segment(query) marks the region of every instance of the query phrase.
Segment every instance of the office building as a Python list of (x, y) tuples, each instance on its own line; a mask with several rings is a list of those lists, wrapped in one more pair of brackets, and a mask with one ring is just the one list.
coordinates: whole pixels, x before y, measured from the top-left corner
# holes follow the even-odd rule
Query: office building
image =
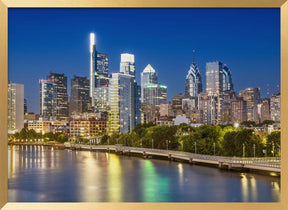
[(121, 72), (125, 74), (135, 76), (135, 64), (134, 55), (132, 54), (124, 53), (122, 54), (121, 54), (120, 71)]
[(13, 134), (17, 132), (20, 132), (24, 126), (24, 85), (22, 84), (18, 84), (10, 82), (8, 84), (8, 132), (9, 134)]
[(223, 74), (223, 89), (224, 93), (226, 91), (232, 91), (234, 90), (234, 86), (232, 80), (232, 76), (231, 71), (227, 66), (225, 63), (222, 70)]
[(40, 86), (40, 114), (42, 117), (46, 119), (55, 118), (56, 116), (57, 97), (56, 86), (52, 81), (45, 80), (41, 79), (43, 80), (39, 80)]
[(141, 71), (141, 97), (142, 95), (141, 101), (143, 104), (143, 95), (144, 97), (143, 89), (149, 84), (158, 84), (158, 75), (154, 68), (149, 64), (148, 64), (143, 71), (142, 73)]
[(280, 93), (278, 94), (274, 94), (271, 96), (270, 103), (270, 108), (271, 120), (272, 120), (276, 122), (280, 123), (280, 118), (281, 120), (280, 113), (280, 108), (281, 102), (280, 104), (281, 100)]
[(94, 103), (95, 101), (94, 108), (94, 112), (98, 112), (96, 113), (103, 112), (107, 112), (109, 109), (109, 104), (108, 106), (109, 100), (108, 102), (109, 92), (109, 87), (108, 85), (106, 86), (98, 87), (94, 89)]
[(165, 102), (167, 103), (163, 103), (159, 105), (159, 109), (160, 107), (159, 112), (160, 116), (165, 116), (172, 117), (173, 115), (172, 105), (171, 102)]
[(188, 97), (192, 97), (197, 98), (199, 93), (202, 92), (202, 82), (200, 72), (196, 64), (195, 65), (194, 56), (194, 52), (196, 51), (193, 51), (193, 62), (190, 67), (188, 71), (188, 73), (186, 77), (185, 90), (185, 96)]
[(221, 123), (223, 124), (232, 123), (232, 102), (236, 100), (236, 92), (230, 91), (225, 91), (222, 97), (221, 115)]
[(216, 124), (220, 123), (219, 114), (219, 110), (218, 106), (219, 102), (219, 95), (215, 93), (216, 94), (210, 94), (203, 92), (198, 95), (198, 106), (200, 118), (200, 123), (207, 124)]
[(212, 95), (216, 93), (217, 94), (219, 95), (223, 93), (223, 74), (222, 63), (217, 61), (215, 62), (207, 62), (206, 65), (206, 93), (208, 93), (208, 95), (212, 94)]
[(253, 121), (257, 123), (258, 123), (257, 105), (260, 101), (260, 88), (247, 88), (244, 90), (240, 91), (239, 96), (243, 98), (247, 103), (247, 120)]
[(89, 80), (85, 77), (81, 77), (77, 76), (73, 75), (75, 76), (71, 79), (71, 93), (70, 97), (69, 110), (70, 116), (72, 115), (76, 115), (81, 113), (90, 111), (91, 109), (91, 99), (89, 95)]
[(27, 112), (27, 108), (28, 110), (27, 105), (27, 99), (24, 98), (24, 114), (28, 113)]
[(143, 94), (142, 99), (143, 97), (143, 102), (141, 103), (152, 105), (152, 106), (159, 105), (162, 103), (165, 103), (167, 100), (167, 87), (166, 85), (158, 84), (148, 84), (143, 87), (142, 85)]
[(67, 119), (69, 111), (68, 107), (68, 103), (67, 84), (67, 78), (64, 74), (54, 73), (50, 72), (50, 75), (47, 76), (47, 80), (53, 82), (55, 86), (56, 90), (56, 119), (63, 120)]

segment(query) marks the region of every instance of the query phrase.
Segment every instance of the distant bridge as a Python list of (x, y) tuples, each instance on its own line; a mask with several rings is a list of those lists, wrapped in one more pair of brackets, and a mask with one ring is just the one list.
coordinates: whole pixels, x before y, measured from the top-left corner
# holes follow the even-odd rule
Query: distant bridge
[(96, 150), (100, 150), (120, 152), (124, 154), (135, 153), (142, 154), (145, 158), (149, 156), (161, 156), (166, 157), (171, 160), (177, 159), (189, 161), (189, 163), (206, 163), (211, 164), (218, 165), (219, 168), (234, 169), (253, 169), (266, 171), (277, 172), (281, 172), (280, 163), (280, 157), (275, 157), (251, 158), (231, 157), (204, 155), (186, 152), (169, 150), (155, 149), (148, 148), (130, 147), (125, 146), (105, 145), (89, 145), (75, 144), (65, 143), (65, 147), (71, 149)]

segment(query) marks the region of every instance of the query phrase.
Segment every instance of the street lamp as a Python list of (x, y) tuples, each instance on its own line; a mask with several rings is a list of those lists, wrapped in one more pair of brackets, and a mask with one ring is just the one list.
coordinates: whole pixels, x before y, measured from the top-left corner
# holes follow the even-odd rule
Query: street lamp
[(196, 148), (197, 142), (196, 141), (194, 142), (195, 148), (195, 155), (197, 152)]
[(243, 142), (243, 157), (245, 157), (245, 144)]
[(273, 141), (272, 144), (272, 148), (273, 156), (274, 158), (274, 150), (275, 146)]
[(133, 137), (132, 139), (132, 148), (133, 146)]
[(253, 145), (254, 153), (254, 159), (256, 155), (255, 150), (256, 147), (254, 143)]
[(215, 155), (215, 142), (213, 143), (214, 149), (214, 157)]
[(168, 150), (168, 140), (166, 140), (166, 150)]
[(141, 149), (143, 147), (142, 142), (142, 137), (141, 140)]
[(152, 149), (154, 149), (154, 140), (152, 138)]

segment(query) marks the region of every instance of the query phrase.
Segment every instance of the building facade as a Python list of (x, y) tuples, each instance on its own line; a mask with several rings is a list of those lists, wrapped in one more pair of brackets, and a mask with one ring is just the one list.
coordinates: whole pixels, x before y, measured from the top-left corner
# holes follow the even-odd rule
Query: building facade
[(144, 104), (148, 104), (153, 106), (158, 105), (162, 104), (160, 103), (165, 103), (167, 100), (167, 87), (166, 85), (158, 84), (148, 84), (143, 87), (142, 85), (143, 94), (142, 99), (143, 99), (142, 103)]
[(260, 101), (260, 88), (247, 88), (244, 90), (240, 91), (239, 96), (243, 98), (247, 103), (247, 120), (256, 122), (257, 124), (258, 122), (258, 116), (257, 109), (257, 105)]
[(55, 86), (56, 90), (56, 117), (57, 119), (62, 120), (67, 119), (69, 111), (68, 107), (68, 103), (67, 84), (67, 77), (63, 74), (54, 73), (50, 72), (50, 75), (47, 76), (47, 80), (53, 82)]
[(45, 80), (41, 80), (39, 81), (40, 85), (40, 114), (42, 117), (46, 119), (55, 118), (56, 116), (57, 97), (56, 88), (55, 84), (51, 81)]
[[(109, 133), (117, 132), (124, 133), (128, 133), (132, 131), (136, 125), (136, 101), (135, 94), (136, 90), (134, 80), (134, 76), (128, 74), (118, 73), (113, 73), (110, 79), (109, 84), (109, 104), (110, 108), (109, 113)], [(140, 118), (141, 121), (141, 115)]]
[(127, 53), (123, 53), (122, 55), (121, 53), (120, 71), (121, 72), (124, 74), (135, 76), (135, 64), (134, 55), (132, 54)]
[(223, 93), (223, 72), (222, 63), (217, 61), (215, 62), (207, 62), (206, 65), (206, 93), (211, 94), (215, 94), (215, 93), (219, 95)]
[(271, 96), (270, 103), (271, 101), (270, 105), (270, 109), (271, 119), (272, 120), (276, 122), (280, 123), (281, 116), (280, 115), (280, 110), (281, 100), (280, 93), (278, 94), (274, 94)]
[(89, 95), (89, 80), (85, 77), (79, 77), (74, 75), (74, 78), (71, 79), (71, 92), (70, 97), (69, 110), (70, 116), (72, 115), (76, 115), (81, 113), (90, 111), (91, 109), (91, 99)]
[(226, 91), (232, 91), (234, 90), (234, 86), (232, 80), (232, 76), (231, 71), (227, 66), (225, 63), (222, 70), (223, 74), (223, 89), (224, 93)]
[(173, 114), (174, 116), (181, 115), (183, 114), (182, 105), (182, 101), (185, 97), (181, 92), (180, 94), (174, 95), (172, 98), (172, 106)]
[(154, 68), (149, 64), (148, 64), (143, 71), (142, 73), (141, 71), (141, 97), (142, 95), (141, 101), (143, 104), (143, 95), (144, 97), (143, 89), (149, 84), (158, 84), (158, 75)]
[(231, 118), (233, 123), (240, 123), (247, 120), (247, 101), (243, 100), (243, 98), (239, 97), (237, 97), (236, 100), (231, 102)]
[(201, 77), (200, 72), (197, 66), (193, 60), (193, 62), (190, 67), (188, 71), (188, 73), (186, 77), (185, 90), (185, 96), (188, 97), (192, 97), (196, 98), (201, 91), (202, 93), (202, 81)]
[(24, 126), (24, 85), (22, 84), (18, 84), (10, 82), (8, 84), (8, 132), (9, 134), (13, 134), (16, 132), (20, 132)]

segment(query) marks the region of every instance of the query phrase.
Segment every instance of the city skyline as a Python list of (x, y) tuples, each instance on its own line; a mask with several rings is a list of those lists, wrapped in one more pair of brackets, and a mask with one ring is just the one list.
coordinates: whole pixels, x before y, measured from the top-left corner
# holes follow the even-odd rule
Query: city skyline
[[(140, 35), (139, 27), (133, 26), (130, 31), (139, 35), (130, 40), (124, 33), (123, 37), (111, 36), (104, 36), (112, 28), (108, 27), (106, 31), (101, 29), (101, 23), (99, 31), (95, 25), (91, 30), (91, 23), (81, 27), (81, 37), (70, 37), (66, 40), (58, 41), (66, 34), (61, 32), (70, 30), (69, 25), (63, 31), (59, 27), (61, 23), (49, 26), (53, 29), (58, 28), (60, 33), (50, 32), (53, 36), (49, 38), (49, 33), (45, 36), (39, 38), (44, 46), (38, 45), (36, 41), (31, 45), (31, 49), (25, 48), (31, 38), (40, 33), (45, 34), (45, 30), (36, 22), (44, 18), (44, 22), (49, 23), (48, 16), (53, 13), (56, 17), (49, 22), (53, 23), (60, 15), (69, 14), (64, 17), (79, 17), (84, 19), (94, 14), (92, 9), (87, 10), (83, 9), (79, 10), (67, 9), (62, 10), (48, 9), (41, 10), (45, 14), (41, 14), (34, 10), (23, 10), (12, 9), (9, 13), (9, 21), (13, 23), (9, 30), (9, 80), (25, 85), (25, 97), (28, 103), (28, 111), (38, 113), (39, 89), (34, 87), (39, 85), (38, 80), (46, 77), (49, 72), (64, 73), (70, 81), (73, 75), (89, 77), (89, 32), (96, 32), (96, 48), (102, 53), (108, 54), (109, 60), (109, 73), (119, 73), (120, 53), (131, 53), (135, 55), (136, 79), (140, 85), (140, 74), (147, 65), (151, 64), (156, 70), (159, 75), (159, 82), (168, 85), (168, 100), (171, 101), (172, 95), (185, 92), (185, 80), (189, 67), (192, 63), (193, 50), (196, 50), (195, 62), (199, 68), (205, 91), (205, 63), (217, 60), (230, 67), (233, 77), (234, 89), (238, 92), (249, 87), (255, 88), (260, 86), (261, 96), (265, 98), (266, 87), (269, 83), (270, 95), (277, 93), (276, 85), (280, 85), (280, 21), (276, 21), (280, 14), (278, 9), (147, 9), (137, 9), (136, 20), (142, 20), (142, 28), (155, 16), (164, 18), (155, 19), (157, 23), (167, 23), (162, 26), (163, 32), (171, 30), (171, 25), (182, 30), (187, 29), (188, 35), (177, 36), (174, 32), (174, 39), (181, 37), (186, 41), (188, 46), (181, 45), (183, 41), (171, 42), (171, 48), (168, 54), (165, 43), (171, 35), (164, 36), (162, 43), (158, 44), (161, 31), (155, 29), (156, 23), (149, 23), (154, 31), (155, 36), (147, 32), (146, 36)], [(193, 24), (203, 29), (200, 33), (206, 34), (200, 43), (194, 43), (200, 38), (196, 36), (188, 39), (192, 29), (185, 28), (185, 24), (194, 16), (202, 12), (198, 20), (203, 24), (206, 20), (200, 20), (202, 16), (208, 12), (212, 16), (218, 13), (217, 19), (223, 19), (223, 13), (232, 15), (231, 19), (237, 19), (241, 27), (236, 28), (231, 25), (232, 20), (222, 22), (218, 25), (231, 27), (223, 34), (223, 27), (219, 36), (214, 36), (212, 42), (200, 23)], [(136, 12), (130, 9), (95, 9), (103, 19), (112, 13), (116, 16), (122, 14), (119, 18), (127, 21), (129, 14)], [(238, 47), (228, 46), (231, 41), (226, 36), (221, 38), (221, 35), (230, 34), (229, 29), (233, 32), (234, 36), (242, 37)], [(16, 33), (23, 25), (17, 25), (21, 16), (26, 24), (30, 22), (30, 32)], [(164, 20), (170, 10), (180, 16)], [(140, 19), (141, 14), (148, 12), (151, 16)], [(259, 19), (264, 20), (253, 30), (254, 25)], [(270, 32), (263, 29), (268, 28), (267, 24), (273, 25)], [(68, 40), (78, 40), (79, 43), (67, 43)], [(61, 56), (57, 59), (45, 60), (54, 56)], [(258, 49), (254, 48), (253, 42), (258, 42)], [(39, 16), (39, 20), (32, 20), (33, 16)], [(35, 34), (31, 35), (37, 29), (42, 29)], [(254, 39), (261, 33), (260, 40)], [(252, 21), (248, 23), (247, 13)], [(185, 20), (179, 27), (179, 20)], [(243, 29), (249, 29), (249, 36)], [(42, 66), (41, 70), (35, 71), (37, 67)], [(29, 74), (33, 70), (34, 78)], [(216, 32), (220, 29), (210, 28)], [(140, 44), (136, 42), (142, 37)], [(47, 37), (47, 43), (42, 39)], [(251, 49), (245, 47), (248, 43)], [(37, 52), (35, 48), (39, 50), (44, 54)], [(214, 51), (215, 46), (220, 50)], [(21, 71), (17, 66), (22, 65)], [(107, 46), (108, 41), (113, 42)], [(216, 27), (211, 24), (206, 26)], [(110, 46), (117, 43), (116, 47)], [(56, 43), (59, 48), (54, 48)], [(70, 51), (67, 56), (65, 51)], [(260, 69), (255, 71), (255, 66)], [(177, 72), (177, 77), (172, 73)], [(41, 47), (49, 47), (45, 50)], [(70, 82), (67, 89), (70, 90)], [(231, 10), (235, 12), (234, 17)], [(147, 47), (142, 46), (148, 43)], [(80, 12), (85, 10), (85, 14)], [(211, 17), (206, 18), (211, 21)], [(119, 39), (124, 39), (122, 43)], [(268, 51), (263, 51), (264, 47)], [(107, 22), (112, 21), (108, 18)], [(182, 53), (177, 54), (178, 50)], [(250, 77), (246, 78), (248, 73)], [(35, 58), (32, 56), (36, 53)], [(270, 60), (265, 59), (267, 56)], [(72, 70), (69, 65), (73, 66)]]

